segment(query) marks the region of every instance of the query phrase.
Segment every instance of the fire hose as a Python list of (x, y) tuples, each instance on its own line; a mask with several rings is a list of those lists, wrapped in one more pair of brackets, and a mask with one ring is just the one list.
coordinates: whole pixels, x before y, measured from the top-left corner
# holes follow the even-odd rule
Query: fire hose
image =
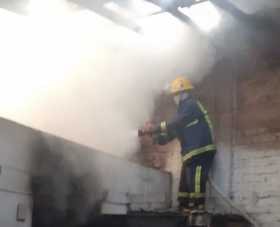
[(224, 194), (214, 182), (212, 178), (209, 175), (208, 180), (210, 185), (219, 195), (222, 200), (226, 202), (229, 206), (237, 211), (245, 218), (255, 227), (262, 227), (262, 225), (258, 222), (246, 211), (244, 209), (233, 203), (233, 201), (225, 195)]

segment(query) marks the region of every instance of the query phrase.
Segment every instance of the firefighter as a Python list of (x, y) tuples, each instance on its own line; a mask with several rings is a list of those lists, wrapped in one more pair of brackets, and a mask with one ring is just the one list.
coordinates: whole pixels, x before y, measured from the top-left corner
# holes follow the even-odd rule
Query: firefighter
[(179, 139), (181, 146), (182, 166), (178, 197), (179, 205), (181, 209), (189, 211), (204, 211), (206, 186), (207, 178), (216, 150), (216, 148), (213, 142), (212, 125), (207, 111), (203, 105), (192, 95), (193, 86), (190, 81), (182, 76), (179, 76), (170, 83), (170, 91), (177, 106), (177, 113), (173, 120), (169, 122), (163, 121), (157, 127), (151, 124), (147, 124), (138, 132), (143, 135), (152, 135), (158, 144), (163, 145), (176, 138)]

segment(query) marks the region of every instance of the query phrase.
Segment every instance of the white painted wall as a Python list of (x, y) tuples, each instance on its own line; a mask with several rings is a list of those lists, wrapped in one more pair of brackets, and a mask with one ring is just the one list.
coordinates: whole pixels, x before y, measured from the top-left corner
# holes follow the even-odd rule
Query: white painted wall
[(236, 148), (234, 155), (234, 163), (233, 167), (234, 171), (233, 191), (234, 197), (234, 202), (245, 210), (264, 227), (280, 227), (280, 171), (279, 165), (280, 161), (280, 154), (279, 149), (272, 149), (260, 150), (255, 150), (242, 145)]
[[(40, 135), (43, 135), (51, 146), (55, 148), (58, 143), (60, 144), (58, 152), (62, 152), (65, 157), (73, 165), (74, 171), (77, 175), (92, 171), (98, 179), (98, 183), (102, 193), (111, 191), (128, 196), (129, 202), (132, 208), (136, 210), (141, 209), (151, 210), (168, 208), (171, 202), (170, 198), (171, 182), (170, 175), (159, 171), (141, 166), (109, 155), (81, 145), (39, 132), (4, 119), (0, 119), (0, 164), (1, 168), (0, 179), (0, 226), (11, 227), (27, 227), (31, 226), (31, 212), (32, 202), (30, 186), (32, 145)], [(23, 222), (17, 221), (17, 208), (18, 204), (23, 204), (27, 207), (26, 220)]]
[[(29, 169), (30, 163), (30, 154), (29, 145), (35, 135), (35, 131), (18, 125), (7, 120), (0, 119), (0, 164), (1, 168), (0, 179), (0, 226), (11, 227), (27, 227), (31, 226), (31, 215), (32, 199), (29, 185), (30, 175)], [(18, 204), (23, 204), (27, 209), (25, 221), (17, 221), (17, 210)]]

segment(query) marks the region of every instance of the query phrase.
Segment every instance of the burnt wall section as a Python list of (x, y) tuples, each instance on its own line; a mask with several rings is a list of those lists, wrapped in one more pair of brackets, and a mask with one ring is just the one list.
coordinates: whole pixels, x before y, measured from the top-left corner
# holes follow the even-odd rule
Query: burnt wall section
[[(31, 223), (34, 227), (80, 226), (99, 213), (101, 204), (105, 199), (110, 208), (107, 213), (114, 213), (144, 210), (151, 211), (169, 208), (171, 202), (170, 197), (171, 180), (169, 174), (121, 159), (79, 144), (26, 127), (4, 119), (0, 119), (0, 141), (1, 147), (0, 164), (1, 168), (0, 179), (0, 225), (11, 227), (31, 227)], [(33, 224), (32, 221), (32, 199), (33, 201)], [(101, 208), (103, 212), (103, 202)]]
[(100, 177), (92, 164), (92, 168), (85, 168), (91, 164), (85, 152), (81, 152), (79, 159), (80, 168), (70, 159), (69, 153), (74, 150), (69, 144), (65, 151), (65, 142), (52, 137), (41, 134), (32, 145), (33, 157), (32, 155), (31, 170), (32, 174), (31, 185), (33, 196), (33, 226), (47, 227), (50, 226), (79, 226), (86, 223), (90, 215), (99, 215), (100, 209), (105, 194), (102, 190), (102, 183)]

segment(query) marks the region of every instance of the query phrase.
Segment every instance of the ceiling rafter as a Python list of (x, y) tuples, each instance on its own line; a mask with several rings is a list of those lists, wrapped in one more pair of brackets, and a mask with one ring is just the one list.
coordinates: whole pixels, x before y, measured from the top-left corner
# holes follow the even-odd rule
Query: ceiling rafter
[(115, 12), (109, 10), (104, 7), (104, 3), (105, 4), (111, 1), (105, 0), (68, 0), (69, 2), (73, 2), (77, 4), (82, 7), (89, 9), (102, 16), (108, 19), (121, 26), (123, 26), (127, 28), (136, 32), (139, 32), (140, 28), (136, 23), (131, 20), (130, 20)]

